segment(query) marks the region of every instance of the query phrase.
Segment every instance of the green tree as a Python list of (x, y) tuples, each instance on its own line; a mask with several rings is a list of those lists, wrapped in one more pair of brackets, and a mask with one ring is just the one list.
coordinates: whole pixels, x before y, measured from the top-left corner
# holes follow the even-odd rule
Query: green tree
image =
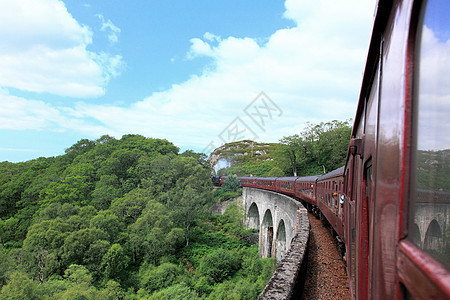
[(209, 279), (211, 285), (212, 284), (219, 283), (227, 279), (237, 271), (241, 266), (241, 257), (237, 255), (233, 252), (221, 248), (211, 253), (210, 253), (201, 259), (200, 264), (198, 270), (201, 276), (202, 275)]
[[(92, 254), (98, 257), (97, 252), (102, 248), (95, 248), (97, 251), (93, 251), (92, 247), (96, 247), (100, 246), (96, 242), (100, 240), (107, 241), (108, 237), (106, 233), (100, 229), (94, 228), (87, 228), (72, 232), (71, 232), (64, 241), (63, 251), (62, 258), (63, 263), (67, 266), (71, 264), (85, 265), (87, 263), (100, 265), (101, 261), (96, 261), (91, 257), (87, 254)], [(101, 245), (107, 244), (105, 243)]]
[(227, 177), (224, 183), (221, 188), (226, 192), (236, 192), (241, 186), (240, 180), (238, 179), (237, 175), (232, 174), (228, 176)]
[(112, 174), (113, 175), (102, 175), (99, 181), (96, 182), (95, 187), (92, 193), (92, 204), (98, 209), (105, 209), (109, 208), (112, 200), (122, 196), (122, 192), (120, 188), (120, 181), (116, 175)]
[(114, 213), (126, 223), (129, 224), (135, 222), (142, 212), (146, 205), (149, 200), (153, 196), (148, 190), (144, 189), (137, 188), (126, 194), (123, 197), (114, 199), (111, 205), (111, 208)]
[(169, 197), (168, 203), (168, 207), (172, 212), (175, 219), (179, 226), (185, 230), (186, 245), (189, 245), (190, 231), (195, 219), (208, 213), (209, 213), (206, 206), (212, 202), (212, 185), (209, 171), (198, 164), (196, 160), (190, 157), (182, 157), (173, 160), (173, 162), (177, 175), (176, 187), (171, 193), (166, 195)]
[(105, 288), (97, 295), (99, 295), (99, 299), (112, 300), (117, 300), (124, 299), (126, 294), (125, 295), (125, 291), (121, 288), (121, 285), (117, 282), (113, 280), (109, 280), (106, 284)]
[(166, 288), (152, 294), (148, 299), (151, 300), (181, 300), (188, 299), (192, 300), (199, 299), (199, 298), (195, 292), (188, 286), (184, 283), (179, 283)]
[(168, 287), (178, 282), (183, 274), (182, 270), (176, 265), (171, 263), (164, 263), (157, 267), (154, 267), (150, 265), (143, 265), (140, 270), (141, 278), (140, 286), (144, 289), (150, 293), (157, 290)]
[(66, 269), (64, 273), (64, 277), (75, 284), (88, 286), (92, 283), (92, 276), (89, 271), (88, 269), (81, 265), (72, 264)]
[[(1, 287), (5, 285), (9, 274), (8, 275), (11, 266), (8, 257), (8, 255), (4, 247), (0, 243), (0, 289), (1, 291)], [(1, 227), (0, 229), (1, 231)]]
[(1, 289), (0, 298), (7, 300), (32, 300), (43, 299), (39, 290), (38, 285), (31, 280), (25, 275), (18, 272), (14, 272), (11, 276), (7, 284)]
[(115, 279), (122, 280), (125, 278), (125, 274), (124, 274), (129, 262), (129, 259), (121, 245), (117, 244), (113, 244), (106, 254), (104, 256), (101, 263), (104, 270), (104, 275), (105, 279)]
[(101, 211), (90, 220), (90, 228), (97, 228), (103, 231), (108, 234), (108, 241), (112, 243), (120, 236), (120, 233), (124, 231), (124, 224), (120, 221), (119, 217), (110, 211)]
[(316, 125), (308, 123), (306, 128), (299, 134), (285, 137), (279, 141), (283, 144), (286, 155), (290, 158), (291, 166), (294, 176), (300, 175), (301, 176), (321, 173), (333, 170), (343, 165), (345, 162), (351, 131), (351, 127), (350, 120), (344, 121), (333, 120), (329, 122)]
[[(30, 227), (26, 238), (23, 243), (23, 249), (33, 257), (32, 262), (30, 267), (34, 274), (38, 272), (43, 272), (41, 264), (46, 265), (45, 272), (45, 277), (49, 276), (53, 273), (58, 271), (59, 267), (59, 261), (63, 252), (63, 248), (66, 238), (70, 233), (70, 225), (63, 221), (61, 218), (58, 217), (53, 220), (45, 220)], [(44, 262), (48, 259), (48, 263)], [(58, 263), (54, 263), (56, 259)], [(54, 269), (50, 269), (53, 265)]]
[(284, 172), (278, 167), (276, 166), (268, 173), (268, 177), (281, 177), (285, 176)]

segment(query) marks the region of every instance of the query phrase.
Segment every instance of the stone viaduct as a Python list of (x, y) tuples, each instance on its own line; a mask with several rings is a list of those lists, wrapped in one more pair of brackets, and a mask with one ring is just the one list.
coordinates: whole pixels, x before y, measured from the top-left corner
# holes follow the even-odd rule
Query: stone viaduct
[(299, 209), (304, 207), (300, 203), (289, 197), (281, 194), (270, 191), (244, 187), (243, 190), (243, 206), (245, 209), (247, 220), (247, 228), (259, 229), (259, 251), (260, 257), (275, 257), (280, 262), (291, 246), (292, 241), (296, 233), (298, 225), (298, 217)]

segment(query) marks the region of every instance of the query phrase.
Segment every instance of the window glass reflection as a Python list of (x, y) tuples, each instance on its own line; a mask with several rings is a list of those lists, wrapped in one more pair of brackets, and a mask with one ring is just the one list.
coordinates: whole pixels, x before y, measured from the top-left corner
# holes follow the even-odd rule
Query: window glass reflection
[(415, 66), (418, 68), (416, 82), (417, 136), (415, 156), (415, 188), (412, 193), (415, 200), (413, 208), (414, 218), (410, 228), (409, 238), (421, 248), (450, 269), (450, 247), (449, 243), (450, 231), (449, 219), (450, 215), (450, 25), (448, 15), (448, 10), (441, 8), (449, 5), (440, 0), (430, 0), (427, 4), (418, 39), (419, 56)]

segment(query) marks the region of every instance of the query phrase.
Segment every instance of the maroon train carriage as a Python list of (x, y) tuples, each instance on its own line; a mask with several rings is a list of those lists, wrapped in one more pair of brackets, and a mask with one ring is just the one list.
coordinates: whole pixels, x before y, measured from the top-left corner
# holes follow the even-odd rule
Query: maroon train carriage
[(295, 181), (295, 196), (300, 199), (304, 201), (308, 210), (312, 210), (313, 207), (317, 207), (316, 196), (316, 191), (315, 187), (316, 185), (316, 181), (319, 177), (319, 175), (312, 176), (308, 176), (298, 177)]
[(220, 176), (219, 185), (225, 184), (224, 183), (227, 178), (227, 176)]
[(256, 177), (239, 177), (240, 183), (241, 181), (241, 186), (250, 187), (256, 188), (257, 187), (256, 182)]
[[(446, 154), (450, 153), (449, 121), (450, 109), (449, 20), (450, 2), (439, 0), (420, 1), (416, 0), (381, 0), (377, 2), (376, 13), (350, 144), (350, 149), (345, 168), (345, 201), (344, 206), (347, 267), (351, 282), (350, 286), (352, 297), (358, 299), (450, 299), (449, 232), (450, 228), (449, 161)], [(427, 201), (422, 201), (424, 194), (437, 196), (437, 192), (448, 192), (438, 201), (429, 196)]]
[(275, 177), (258, 177), (256, 183), (257, 181), (257, 187), (263, 189), (274, 191), (276, 191), (277, 190), (276, 183), (277, 178)]
[(316, 191), (317, 205), (321, 212), (340, 238), (340, 242), (344, 240), (344, 230), (343, 189), (343, 178), (344, 166), (322, 176), (317, 179)]
[(295, 195), (295, 182), (297, 178), (298, 177), (278, 177), (276, 180), (276, 191), (281, 192), (281, 193), (293, 196)]
[[(342, 177), (341, 171), (319, 177), (316, 183), (306, 180), (316, 195), (312, 197), (301, 178), (293, 177), (270, 179), (276, 191), (296, 196), (310, 204), (316, 203), (319, 208), (338, 234), (343, 220), (345, 246), (352, 299), (450, 299), (450, 121), (450, 75), (450, 24), (449, 20), (450, 1), (434, 0), (378, 0), (377, 7), (361, 89), (346, 162)], [(258, 188), (268, 189), (263, 179), (259, 178)], [(338, 200), (343, 187), (343, 210)]]

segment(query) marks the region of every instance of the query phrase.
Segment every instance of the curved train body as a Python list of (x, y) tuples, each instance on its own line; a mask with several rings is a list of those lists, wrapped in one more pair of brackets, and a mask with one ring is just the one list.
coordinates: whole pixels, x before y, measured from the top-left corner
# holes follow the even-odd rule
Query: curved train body
[(243, 186), (272, 190), (296, 197), (302, 200), (308, 208), (318, 211), (329, 223), (345, 245), (348, 272), (352, 297), (358, 299), (450, 299), (450, 75), (450, 2), (441, 0), (420, 1), (416, 0), (379, 0), (376, 7), (371, 39), (345, 167), (321, 176), (270, 178), (242, 177), (241, 182)]

